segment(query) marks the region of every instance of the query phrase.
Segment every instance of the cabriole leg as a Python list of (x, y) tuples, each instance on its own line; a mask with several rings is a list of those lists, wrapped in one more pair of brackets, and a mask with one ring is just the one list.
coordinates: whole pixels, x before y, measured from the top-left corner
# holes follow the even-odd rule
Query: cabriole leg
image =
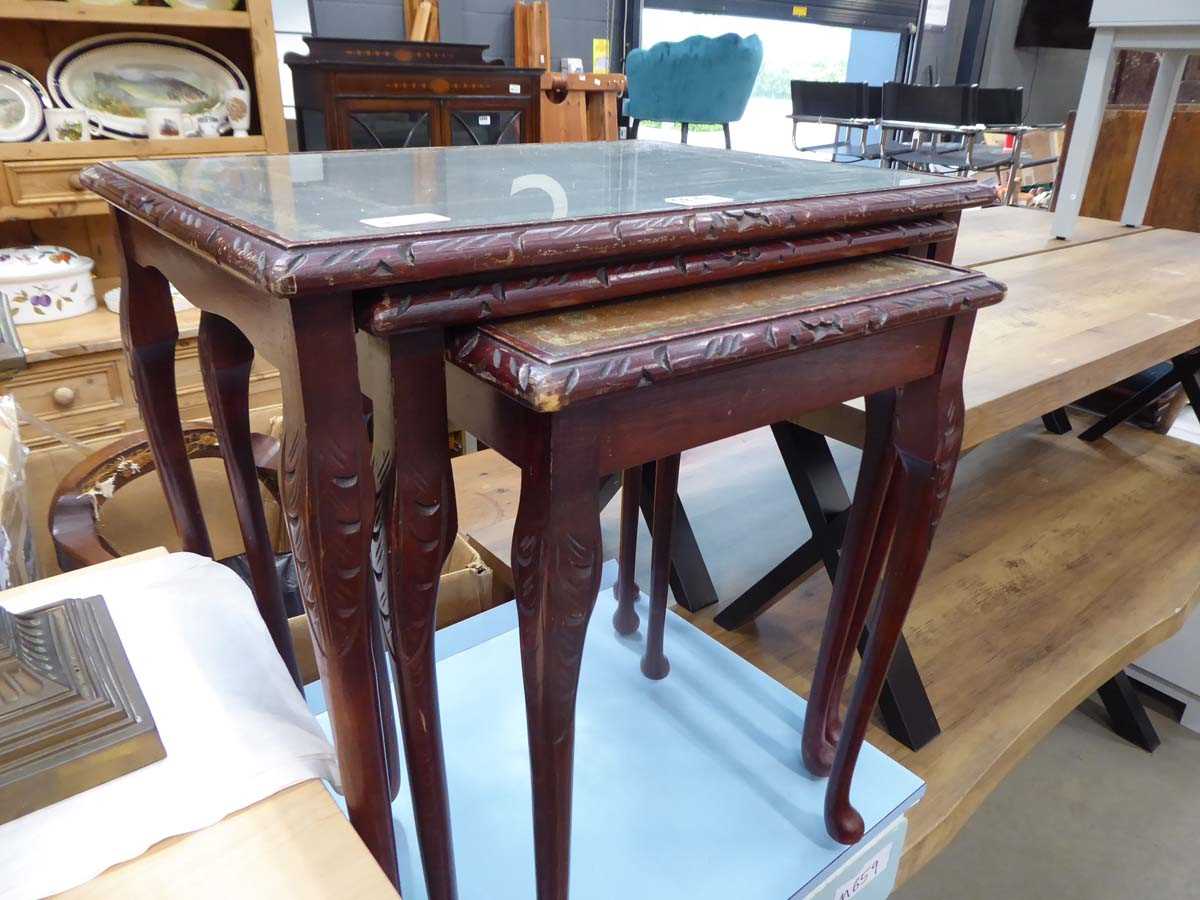
[(680, 462), (680, 453), (658, 460), (655, 468), (654, 507), (652, 538), (650, 611), (645, 652), (641, 664), (642, 673), (654, 680), (665, 678), (671, 668), (664, 652), (665, 625), (671, 557), (672, 528)]
[(896, 454), (893, 475), (880, 517), (885, 523), (895, 516), (895, 538), (889, 554), (877, 614), (837, 746), (826, 794), (825, 821), (830, 836), (849, 845), (861, 839), (865, 823), (850, 802), (850, 789), (854, 771), (873, 709), (876, 705), (950, 489), (962, 443), (963, 417), (962, 375), (975, 314), (960, 314), (948, 325), (943, 366), (939, 373), (900, 388), (896, 396), (893, 439)]
[(199, 359), (208, 402), (236, 509), (257, 606), (275, 645), (298, 687), (302, 687), (262, 501), (251, 441), (249, 413), (249, 379), (255, 351), (242, 332), (226, 319), (208, 312), (202, 312), (198, 340)]
[(123, 213), (113, 213), (121, 248), (122, 268), (120, 315), (121, 331), (140, 412), (173, 523), (186, 551), (211, 557), (212, 551), (184, 441), (176, 392), (175, 353), (178, 335), (175, 313), (167, 279), (158, 270), (139, 266), (135, 260), (128, 220)]
[[(586, 441), (570, 442), (573, 446), (556, 446), (550, 438), (551, 424), (546, 421), (545, 452), (522, 471), (522, 489), (512, 548), (531, 761), (537, 900), (568, 900), (575, 708), (584, 641), (600, 583), (602, 552), (597, 491), (598, 476)], [(552, 426), (557, 437), (564, 422), (558, 421)], [(570, 413), (556, 415), (560, 421)]]
[[(374, 481), (356, 371), (353, 312), (349, 296), (337, 295), (294, 299), (288, 308), (294, 336), (284, 343), (295, 351), (280, 362), (285, 426), (282, 472), (282, 494), (300, 588), (308, 616), (334, 734), (345, 798), (351, 823), (386, 874), (399, 889), (395, 839), (391, 814), (386, 745), (377, 701), (381, 691), (372, 626), (375, 605), (368, 558), (374, 502)], [(336, 360), (340, 371), (331, 371), (331, 360)]]
[(618, 578), (614, 590), (617, 606), (613, 616), (613, 625), (618, 634), (629, 635), (636, 631), (640, 620), (634, 606), (641, 592), (635, 581), (634, 571), (636, 563), (640, 493), (642, 484), (641, 467), (637, 466), (625, 470), (622, 476), (621, 494), (620, 537), (618, 564)]
[(457, 528), (455, 498), (447, 444), (447, 424), (442, 331), (432, 330), (399, 335), (391, 340), (391, 357), (395, 440), (394, 503), (389, 530), (390, 561), (389, 574), (390, 627), (396, 666), (398, 699), (421, 856), (430, 900), (452, 900), (457, 894), (449, 806), (437, 691), (435, 647), (436, 607), (441, 570), (453, 544)]
[(840, 699), (859, 635), (863, 629), (896, 522), (894, 504), (885, 516), (883, 512), (895, 461), (893, 430), (896, 392), (892, 389), (867, 398), (867, 426), (860, 469), (817, 662), (805, 722), (802, 750), (805, 764), (811, 773), (821, 776), (829, 774), (840, 732)]

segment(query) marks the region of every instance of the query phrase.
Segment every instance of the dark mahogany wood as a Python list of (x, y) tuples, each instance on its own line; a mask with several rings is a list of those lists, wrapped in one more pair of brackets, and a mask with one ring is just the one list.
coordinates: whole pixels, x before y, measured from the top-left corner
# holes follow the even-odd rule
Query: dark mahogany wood
[(430, 900), (453, 900), (457, 893), (437, 692), (435, 648), (436, 608), (440, 574), (457, 532), (455, 497), (446, 441), (447, 425), (443, 368), (444, 342), (441, 330), (426, 330), (395, 337), (391, 342), (395, 457), (393, 509), (389, 529), (389, 572), (390, 630), (402, 727), (420, 850)]
[[(948, 322), (943, 361), (935, 375), (901, 387), (896, 396), (893, 429), (885, 459), (894, 452), (893, 469), (879, 520), (889, 525), (894, 520), (894, 534), (904, 536), (890, 548), (873, 628), (834, 757), (826, 798), (825, 817), (827, 831), (834, 839), (850, 845), (863, 837), (864, 822), (849, 800), (854, 768), (874, 709), (950, 488), (961, 447), (963, 423), (962, 377), (975, 314), (968, 312)], [(864, 578), (857, 594), (866, 598), (873, 588)], [(872, 547), (865, 564), (870, 574), (873, 553), (883, 554)], [(839, 656), (844, 660), (850, 653), (844, 649)]]
[(434, 322), (470, 324), (499, 315), (506, 316), (633, 296), (656, 291), (715, 283), (920, 245), (939, 246), (956, 235), (956, 223), (942, 219), (929, 219), (836, 231), (787, 240), (736, 246), (654, 259), (587, 267), (553, 275), (535, 274), (490, 281), (468, 280), (442, 285), (421, 285), (384, 291), (380, 302), (372, 307), (369, 330), (381, 336)]
[(892, 439), (895, 414), (895, 390), (888, 390), (867, 397), (867, 429), (859, 475), (838, 565), (806, 715), (802, 748), (805, 765), (814, 775), (829, 775), (841, 730), (839, 702), (858, 636), (862, 633), (895, 523), (895, 506), (889, 507), (887, 517), (881, 516), (895, 464), (895, 450)]
[(513, 538), (512, 559), (517, 604), (531, 762), (537, 899), (568, 900), (569, 882), (575, 706), (585, 635), (599, 589), (602, 555), (594, 433), (591, 427), (572, 427), (570, 412), (557, 417), (542, 416), (530, 421), (529, 451), (522, 463), (521, 495)]
[(131, 221), (125, 214), (114, 212), (113, 217), (122, 252), (120, 323), (135, 393), (173, 522), (185, 551), (212, 557), (212, 547), (204, 522), (194, 478), (187, 457), (176, 392), (175, 355), (178, 333), (169, 283), (160, 271), (136, 263), (131, 245)]
[[(290, 331), (292, 353), (277, 360), (283, 386), (285, 431), (282, 473), (284, 507), (298, 575), (329, 707), (341, 772), (342, 789), (352, 823), (386, 873), (398, 882), (395, 838), (390, 808), (386, 744), (377, 701), (380, 691), (375, 642), (372, 638), (373, 596), (368, 559), (374, 501), (374, 483), (359, 386), (354, 373), (355, 347), (352, 309), (349, 295), (332, 294), (293, 301), (279, 326)], [(350, 361), (349, 371), (331, 379), (329, 359)]]
[[(374, 601), (368, 554), (374, 499), (374, 484), (357, 370), (353, 300), (349, 294), (333, 291), (287, 300), (272, 295), (225, 270), (132, 215), (118, 211), (126, 263), (146, 269), (150, 262), (201, 309), (228, 318), (279, 371), (283, 390), (285, 431), (280, 480), (285, 517), (334, 733), (343, 790), (352, 824), (393, 883), (399, 883), (391, 812), (387, 741), (378, 703), (386, 687), (380, 683), (382, 643), (371, 638)], [(142, 405), (143, 417), (158, 415), (152, 405)]]
[[(486, 45), (306, 37), (307, 54), (287, 53), (283, 59), (291, 70), (295, 94), (299, 145), (301, 151), (362, 149), (370, 132), (361, 119), (375, 113), (407, 113), (424, 116), (424, 131), (420, 136), (408, 135), (409, 144), (389, 143), (375, 135), (378, 146), (448, 146), (455, 143), (452, 124), (457, 118), (461, 145), (468, 129), (468, 114), (515, 112), (518, 117), (498, 136), (506, 142), (537, 141), (540, 133), (540, 81), (544, 70), (516, 68), (485, 61)], [(357, 119), (360, 126), (356, 143), (352, 126)]]
[(275, 645), (299, 688), (303, 686), (296, 658), (261, 497), (250, 437), (249, 400), (249, 379), (254, 356), (253, 347), (241, 332), (224, 318), (204, 311), (201, 316), (198, 339), (200, 366), (215, 430), (223, 449), (222, 456), (236, 509), (257, 606)]
[(625, 470), (622, 476), (618, 568), (618, 578), (614, 590), (617, 607), (613, 616), (613, 625), (618, 634), (627, 635), (634, 633), (638, 628), (639, 620), (635, 605), (641, 591), (636, 583), (634, 574), (637, 547), (639, 504), (642, 487), (641, 466), (636, 466)]
[[(201, 549), (198, 509), (178, 457), (178, 412), (168, 363), (175, 341), (164, 275), (200, 308), (229, 320), (281, 373), (285, 399), (284, 501), (331, 713), (351, 822), (394, 882), (398, 877), (388, 802), (387, 723), (380, 717), (382, 648), (371, 637), (370, 538), (372, 479), (360, 410), (354, 323), (374, 327), (372, 306), (387, 300), (386, 331), (506, 316), (565, 303), (586, 303), (667, 286), (743, 276), (891, 246), (915, 250), (937, 244), (958, 210), (993, 202), (991, 191), (959, 178), (872, 192), (637, 214), (612, 212), (598, 217), (407, 234), (383, 230), (353, 238), (292, 241), (204, 206), (175, 189), (157, 187), (107, 163), (86, 170), (82, 182), (116, 207), (131, 292), (150, 299), (126, 300), (126, 308), (153, 307), (126, 336), (143, 406), (177, 523)], [(483, 398), (474, 432), (526, 460), (526, 483), (543, 482), (544, 456), (564, 461), (523, 504), (524, 578), (522, 628), (538, 811), (539, 887), (542, 897), (565, 897), (569, 799), (570, 726), (579, 649), (599, 574), (597, 478), (780, 418), (779, 397), (820, 397), (825, 404), (926, 377), (934, 370), (943, 331), (938, 321), (983, 301), (988, 289), (981, 283), (938, 290), (940, 308), (925, 319), (900, 305), (880, 306), (875, 320), (818, 313), (788, 332), (746, 325), (746, 338), (694, 344), (678, 359), (645, 360), (634, 351), (612, 361), (617, 370), (578, 373), (579, 396), (567, 376), (549, 399), (573, 403), (603, 380), (627, 392), (605, 397), (611, 428), (589, 420), (560, 436), (544, 423), (573, 421), (573, 414), (538, 415), (519, 402), (503, 408)], [(428, 448), (445, 439), (438, 414), (418, 410), (405, 441)], [(437, 716), (431, 681), (412, 693), (411, 716)], [(471, 377), (454, 368), (448, 386), (458, 399), (474, 399)], [(432, 815), (422, 825), (447, 862), (450, 846)], [(718, 386), (724, 409), (686, 417), (679, 410), (704, 408)], [(494, 303), (471, 293), (499, 282), (503, 296)], [(807, 366), (797, 369), (785, 352), (804, 346)], [(517, 367), (504, 376), (540, 391)], [(417, 791), (436, 784), (436, 771), (421, 773)], [(721, 364), (710, 372), (695, 362), (706, 354)], [(603, 267), (605, 279), (584, 277), (587, 267)], [(861, 352), (873, 353), (871, 371), (862, 372)], [(439, 470), (418, 453), (425, 474)], [(263, 182), (263, 196), (274, 196), (276, 185)]]
[(141, 182), (110, 164), (99, 164), (83, 171), (81, 183), (119, 208), (137, 211), (138, 218), (273, 295), (284, 297), (327, 290), (331, 284), (345, 290), (381, 288), (492, 271), (539, 270), (556, 277), (565, 268), (593, 261), (665, 257), (695, 250), (753, 244), (890, 223), (927, 219), (994, 202), (994, 192), (972, 181), (954, 179), (902, 189), (708, 209), (652, 213), (480, 229), (363, 238), (286, 244), (247, 224), (235, 226), (210, 212), (192, 207), (182, 195)]
[(668, 586), (671, 555), (671, 535), (681, 455), (674, 454), (657, 461), (655, 467), (654, 508), (652, 532), (651, 581), (650, 606), (645, 650), (641, 663), (641, 672), (653, 681), (665, 678), (669, 672), (669, 662), (664, 652), (664, 637), (668, 595)]
[[(701, 335), (657, 326), (652, 298), (632, 302), (643, 314), (602, 306), (588, 315), (596, 336), (580, 334), (574, 312), (495, 323), (455, 337), (447, 381), (451, 417), (523, 468), (522, 495), (513, 555), (522, 614), (522, 639), (535, 781), (534, 804), (539, 900), (566, 898), (567, 883), (571, 720), (584, 629), (595, 593), (591, 541), (597, 477), (658, 459), (655, 523), (669, 522), (680, 450), (822, 408), (834, 397), (871, 395), (871, 421), (882, 424), (863, 466), (879, 470), (865, 476), (864, 499), (891, 482), (889, 500), (875, 516), (865, 503), (854, 532), (861, 535), (893, 520), (904, 540), (893, 541), (881, 610), (842, 734), (832, 713), (813, 720), (822, 760), (832, 761), (827, 827), (837, 840), (853, 840), (856, 815), (845, 801), (870, 710), (874, 708), (949, 482), (961, 437), (961, 372), (975, 308), (999, 301), (1003, 287), (960, 271), (961, 279), (936, 277), (933, 286), (888, 290), (885, 285), (812, 314), (823, 324), (808, 341), (778, 341), (740, 356), (738, 365), (728, 365), (725, 352), (693, 353), (693, 348), (734, 348), (733, 334), (753, 349), (755, 332), (787, 333), (794, 314), (784, 310), (748, 325), (731, 309), (731, 323)], [(880, 566), (886, 549), (880, 543), (847, 549), (838, 609), (823, 654), (823, 684), (832, 684), (851, 651), (867, 606), (854, 600), (872, 595), (859, 570)], [(667, 673), (662, 650), (668, 537), (657, 533), (646, 670), (653, 678)], [(687, 361), (631, 382), (621, 361), (650, 350), (650, 357)], [(773, 298), (788, 295), (781, 275), (757, 281), (753, 289)], [(951, 272), (930, 262), (911, 264), (928, 273)], [(562, 746), (546, 747), (548, 721)], [(556, 542), (552, 561), (540, 556), (551, 538)], [(633, 337), (622, 323), (633, 321), (645, 332)], [(688, 293), (676, 298), (677, 310), (688, 310)], [(571, 380), (579, 390), (552, 389)], [(854, 263), (846, 263), (847, 278), (855, 277)], [(693, 324), (701, 317), (684, 315), (678, 319)]]
[[(483, 373), (535, 409), (552, 411), (565, 405), (608, 394), (626, 392), (686, 375), (823, 345), (832, 345), (875, 333), (893, 332), (901, 326), (936, 320), (995, 302), (1001, 288), (982, 274), (944, 267), (945, 279), (929, 286), (886, 291), (857, 303), (807, 309), (773, 317), (749, 313), (732, 328), (692, 332), (668, 343), (663, 334), (650, 334), (620, 346), (571, 358), (570, 365), (548, 360), (545, 350), (526, 344), (529, 328), (515, 333), (503, 320), (459, 333), (451, 344), (452, 360), (466, 369)], [(607, 327), (636, 321), (642, 299), (598, 308)], [(762, 280), (738, 285), (726, 291), (731, 303), (757, 295)], [(804, 271), (773, 277), (780, 290), (791, 288), (790, 278), (806, 278)], [(585, 322), (569, 339), (584, 337), (593, 326)]]

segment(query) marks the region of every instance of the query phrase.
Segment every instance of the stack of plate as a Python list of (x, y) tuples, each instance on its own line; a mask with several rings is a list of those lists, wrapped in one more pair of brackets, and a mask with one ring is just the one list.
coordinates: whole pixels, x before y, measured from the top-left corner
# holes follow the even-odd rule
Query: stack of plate
[[(249, 80), (232, 61), (220, 53), (197, 42), (170, 35), (129, 32), (94, 36), (70, 45), (53, 59), (46, 74), (49, 93), (33, 75), (16, 65), (0, 61), (0, 142), (42, 141), (47, 133), (45, 109), (55, 106), (85, 111), (103, 136), (115, 138), (138, 138), (147, 136), (146, 109), (171, 106), (190, 114), (220, 112), (223, 94), (230, 90), (249, 90)], [(173, 0), (172, 5), (212, 8), (231, 8), (237, 0)]]

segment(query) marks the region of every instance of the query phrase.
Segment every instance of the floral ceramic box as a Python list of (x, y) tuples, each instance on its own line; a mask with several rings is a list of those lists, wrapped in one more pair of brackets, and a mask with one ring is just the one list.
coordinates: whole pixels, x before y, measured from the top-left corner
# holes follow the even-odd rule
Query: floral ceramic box
[(29, 247), (0, 249), (0, 302), (6, 303), (11, 310), (13, 322), (18, 325), (31, 324), (83, 315), (96, 309), (97, 305), (91, 276), (93, 261), (65, 247), (40, 245)]

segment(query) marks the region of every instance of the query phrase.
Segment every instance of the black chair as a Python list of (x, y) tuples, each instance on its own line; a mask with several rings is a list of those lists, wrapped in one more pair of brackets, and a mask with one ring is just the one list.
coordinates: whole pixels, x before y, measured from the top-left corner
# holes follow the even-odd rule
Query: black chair
[[(868, 143), (869, 130), (878, 123), (881, 107), (881, 88), (864, 83), (793, 80), (791, 84), (793, 135), (793, 145), (800, 153), (832, 149), (834, 161), (860, 161), (866, 159), (879, 159), (879, 143)], [(797, 143), (797, 125), (801, 121), (836, 125), (840, 129), (833, 143), (801, 147)], [(851, 131), (858, 131), (858, 141), (850, 141)], [(846, 140), (841, 139), (841, 128), (846, 128)]]
[(881, 118), (886, 121), (906, 123), (918, 123), (927, 126), (925, 130), (932, 130), (931, 125), (954, 126), (971, 126), (979, 123), (977, 108), (978, 88), (973, 85), (926, 86), (889, 82), (881, 87)]
[(1024, 121), (1024, 96), (1022, 87), (1012, 88), (981, 88), (976, 88), (976, 111), (979, 122), (989, 127), (1021, 125)]
[(793, 80), (791, 86), (793, 116), (811, 119), (856, 119), (869, 118), (868, 84), (864, 83), (851, 83)]

